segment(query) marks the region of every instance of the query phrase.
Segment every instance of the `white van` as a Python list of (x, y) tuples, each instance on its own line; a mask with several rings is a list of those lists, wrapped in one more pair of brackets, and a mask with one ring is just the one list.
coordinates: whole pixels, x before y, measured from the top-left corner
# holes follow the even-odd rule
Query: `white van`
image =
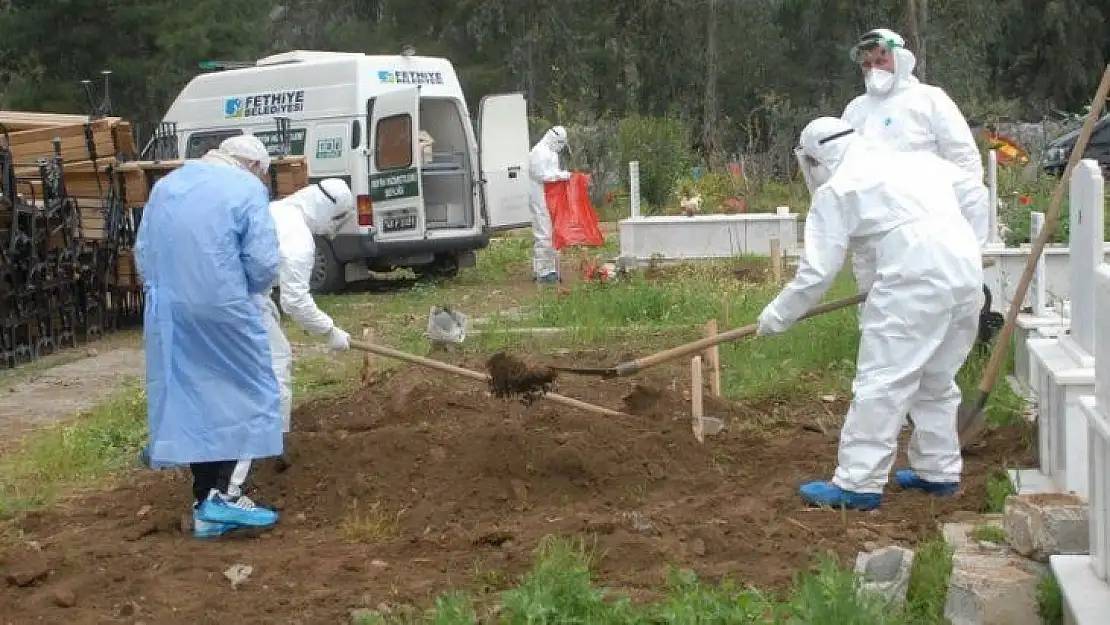
[[(388, 56), (297, 50), (260, 59), (254, 65), (198, 75), (184, 87), (162, 120), (175, 125), (180, 158), (197, 158), (229, 136), (246, 133), (260, 137), (275, 155), (284, 149), (307, 158), (310, 182), (333, 176), (347, 180), (356, 196), (358, 217), (331, 242), (317, 238), (317, 261), (311, 287), (318, 292), (340, 292), (347, 283), (369, 277), (368, 271), (383, 272), (407, 266), (420, 274), (453, 277), (461, 266), (473, 266), (476, 250), (487, 247), (491, 231), (529, 225), (527, 162), (530, 148), (526, 104), (520, 93), (485, 96), (480, 104), (476, 134), (455, 70), (449, 60), (407, 54)], [(280, 118), (288, 118), (287, 133), (276, 130)]]

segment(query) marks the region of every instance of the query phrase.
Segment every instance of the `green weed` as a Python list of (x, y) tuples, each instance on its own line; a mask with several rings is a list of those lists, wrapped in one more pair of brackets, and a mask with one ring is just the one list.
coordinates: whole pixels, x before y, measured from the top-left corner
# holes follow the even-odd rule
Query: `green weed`
[(940, 625), (946, 623), (943, 615), (952, 563), (953, 551), (943, 538), (938, 536), (916, 547), (914, 562), (909, 581), (906, 610), (909, 622), (921, 625)]
[(1047, 625), (1061, 625), (1064, 621), (1064, 604), (1062, 591), (1054, 575), (1050, 571), (1041, 578), (1037, 588), (1038, 611), (1043, 623)]
[(145, 391), (132, 379), (105, 404), (71, 421), (60, 423), (30, 434), (16, 451), (0, 459), (0, 517), (8, 516), (19, 511), (49, 503), (66, 488), (86, 484), (133, 465), (144, 440), (147, 427)]

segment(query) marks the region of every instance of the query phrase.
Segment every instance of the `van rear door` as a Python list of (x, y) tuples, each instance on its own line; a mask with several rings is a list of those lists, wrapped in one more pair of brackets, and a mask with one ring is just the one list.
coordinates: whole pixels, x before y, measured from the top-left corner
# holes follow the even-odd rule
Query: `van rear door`
[(368, 154), (369, 188), (369, 207), (359, 201), (359, 226), (374, 225), (377, 230), (377, 239), (383, 242), (398, 239), (410, 240), (424, 237), (425, 225), (419, 153), (419, 87), (408, 87), (386, 92), (369, 99), (367, 112), (370, 138)]
[(528, 163), (530, 148), (526, 101), (522, 93), (486, 95), (479, 104), (479, 159), (483, 185), (484, 213), (487, 224), (491, 230), (502, 230), (530, 225)]

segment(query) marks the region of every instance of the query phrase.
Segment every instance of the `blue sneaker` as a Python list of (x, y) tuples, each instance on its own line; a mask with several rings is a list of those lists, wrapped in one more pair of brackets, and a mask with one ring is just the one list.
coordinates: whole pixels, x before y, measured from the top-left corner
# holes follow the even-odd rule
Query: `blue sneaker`
[(954, 495), (957, 491), (959, 487), (959, 482), (933, 482), (925, 480), (919, 477), (913, 469), (902, 469), (895, 472), (895, 481), (901, 488), (919, 490), (928, 494), (942, 497)]
[(844, 490), (829, 482), (821, 482), (817, 481), (804, 484), (799, 489), (802, 499), (807, 503), (815, 506), (861, 510), (872, 510), (878, 508), (881, 502), (882, 495), (875, 493), (861, 493)]
[(279, 515), (275, 510), (257, 505), (246, 496), (231, 497), (213, 490), (207, 499), (202, 502), (195, 512), (195, 518), (201, 521), (232, 525), (236, 529), (243, 528), (268, 529), (276, 525), (279, 519)]

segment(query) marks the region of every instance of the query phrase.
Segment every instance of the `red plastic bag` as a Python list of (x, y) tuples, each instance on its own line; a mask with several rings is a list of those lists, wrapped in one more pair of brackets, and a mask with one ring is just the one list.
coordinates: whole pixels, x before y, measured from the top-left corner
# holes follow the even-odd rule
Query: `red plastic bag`
[(590, 200), (588, 189), (589, 175), (577, 172), (573, 172), (569, 181), (549, 182), (545, 184), (545, 199), (551, 215), (553, 232), (553, 245), (557, 251), (570, 246), (600, 247), (604, 244), (604, 237), (600, 229), (599, 218)]

